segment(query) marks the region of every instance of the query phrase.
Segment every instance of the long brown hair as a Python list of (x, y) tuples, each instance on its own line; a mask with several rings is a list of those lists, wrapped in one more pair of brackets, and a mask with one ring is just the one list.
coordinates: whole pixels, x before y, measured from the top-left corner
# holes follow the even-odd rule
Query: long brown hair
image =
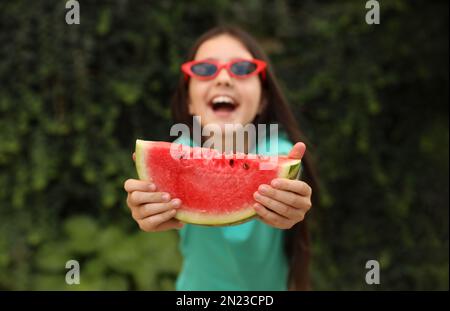
[[(219, 26), (212, 29), (200, 36), (191, 49), (187, 57), (187, 61), (193, 60), (198, 49), (202, 43), (214, 37), (225, 34), (229, 35), (239, 40), (255, 58), (266, 61), (268, 65), (266, 72), (266, 78), (262, 83), (263, 95), (267, 103), (264, 110), (259, 114), (253, 122), (268, 124), (271, 123), (278, 123), (284, 130), (292, 142), (302, 141), (308, 145), (308, 142), (299, 127), (276, 80), (268, 58), (259, 45), (248, 33), (234, 26)], [(298, 223), (291, 228), (285, 231), (285, 250), (289, 263), (289, 271), (288, 286), (289, 290), (307, 290), (311, 289), (310, 282), (309, 268), (311, 255), (309, 234), (308, 231), (306, 218), (303, 221)], [(182, 123), (186, 124), (192, 128), (192, 117), (189, 113), (187, 102), (188, 94), (188, 84), (181, 74), (177, 88), (172, 101), (172, 112), (173, 118), (176, 123)], [(316, 172), (310, 152), (308, 150), (302, 159), (303, 169), (303, 179), (311, 186), (314, 191), (312, 202), (315, 207), (318, 196), (318, 181)]]

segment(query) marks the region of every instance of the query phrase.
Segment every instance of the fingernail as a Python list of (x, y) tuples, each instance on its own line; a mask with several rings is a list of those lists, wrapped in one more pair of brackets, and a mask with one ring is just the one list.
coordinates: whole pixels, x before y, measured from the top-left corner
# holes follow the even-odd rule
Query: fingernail
[(264, 193), (268, 193), (269, 190), (269, 186), (267, 185), (262, 185), (259, 187), (259, 191), (264, 194)]
[(255, 192), (254, 194), (254, 198), (259, 199), (262, 197), (258, 192)]
[(273, 180), (271, 183), (272, 186), (275, 187), (279, 187), (280, 185), (280, 181), (278, 180)]
[(148, 186), (150, 191), (152, 191), (156, 190), (156, 186), (153, 184), (149, 184), (149, 186)]
[(175, 207), (179, 207), (181, 204), (181, 200), (177, 199), (173, 199), (175, 200), (172, 200), (171, 205)]
[(164, 201), (168, 201), (170, 199), (170, 195), (168, 193), (164, 193), (163, 195), (162, 193), (162, 198)]

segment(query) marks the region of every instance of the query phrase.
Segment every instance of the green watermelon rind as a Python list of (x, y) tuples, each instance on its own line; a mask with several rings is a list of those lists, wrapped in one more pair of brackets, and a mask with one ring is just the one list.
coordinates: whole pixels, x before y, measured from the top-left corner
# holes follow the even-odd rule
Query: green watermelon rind
[(218, 226), (233, 225), (242, 223), (247, 221), (255, 217), (256, 213), (252, 207), (249, 205), (235, 212), (227, 214), (222, 213), (217, 215), (204, 213), (194, 212), (187, 210), (178, 210), (175, 216), (175, 218), (183, 222), (193, 224), (199, 225), (214, 226)]
[[(257, 215), (251, 203), (233, 212), (229, 213), (214, 214), (208, 213), (200, 213), (189, 208), (178, 210), (174, 217), (182, 222), (191, 224), (207, 226), (228, 226), (241, 224), (250, 220), (257, 216)], [(141, 140), (137, 140), (136, 143), (136, 162), (135, 162), (138, 175), (140, 180), (150, 180), (145, 167), (146, 159), (145, 152), (153, 142)], [(280, 164), (278, 170), (278, 178), (298, 179), (301, 172), (301, 160), (297, 159), (287, 159)]]
[(146, 148), (144, 147), (152, 143), (150, 142), (144, 141), (138, 139), (137, 141), (136, 139), (135, 158), (135, 163), (137, 171), (138, 176), (140, 180), (147, 180), (149, 179), (145, 168), (145, 164), (146, 160), (145, 153)]

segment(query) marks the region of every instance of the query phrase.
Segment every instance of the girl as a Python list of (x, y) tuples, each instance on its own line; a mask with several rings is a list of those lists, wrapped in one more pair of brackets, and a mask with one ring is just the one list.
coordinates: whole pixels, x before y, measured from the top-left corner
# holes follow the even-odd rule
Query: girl
[[(259, 218), (236, 226), (220, 227), (205, 227), (181, 223), (173, 217), (182, 202), (166, 193), (158, 192), (152, 181), (126, 180), (124, 187), (128, 194), (127, 203), (134, 219), (142, 230), (150, 232), (180, 228), (180, 248), (183, 259), (183, 267), (176, 283), (176, 290), (309, 290), (309, 239), (304, 216), (312, 205), (312, 188), (316, 189), (317, 183), (311, 159), (303, 143), (291, 143), (305, 140), (279, 88), (266, 56), (253, 38), (241, 30), (231, 27), (216, 27), (199, 38), (192, 48), (187, 61), (182, 67), (183, 72), (172, 105), (172, 112), (175, 122), (188, 124), (192, 130), (194, 115), (200, 117), (201, 125), (216, 124), (222, 128), (226, 123), (239, 124), (278, 124), (282, 129), (278, 141), (278, 154), (287, 154), (293, 158), (302, 158), (304, 181), (276, 178), (268, 185), (261, 185), (254, 196), (256, 202), (254, 206)], [(181, 137), (176, 142), (197, 146), (200, 142)], [(245, 149), (251, 153), (257, 150), (249, 143)]]

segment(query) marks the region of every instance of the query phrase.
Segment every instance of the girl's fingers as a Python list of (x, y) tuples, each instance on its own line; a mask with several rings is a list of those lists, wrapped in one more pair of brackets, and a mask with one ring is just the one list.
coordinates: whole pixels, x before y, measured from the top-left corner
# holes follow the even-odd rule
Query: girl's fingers
[(264, 218), (260, 216), (258, 216), (258, 219), (268, 225), (273, 227), (277, 227), (275, 225)]
[(265, 223), (277, 228), (284, 229), (290, 229), (294, 224), (294, 222), (289, 220), (288, 219), (277, 214), (269, 210), (257, 202), (255, 205), (254, 203), (254, 208), (257, 213), (262, 219)]
[(295, 207), (299, 207), (299, 202), (300, 196), (297, 194), (289, 191), (281, 190), (276, 189), (268, 185), (262, 184), (264, 185), (259, 186), (258, 191), (258, 192), (264, 196), (269, 197), (275, 200), (283, 203), (289, 206)]
[(136, 159), (136, 155), (135, 152), (133, 152), (132, 157), (132, 158), (135, 163)]
[(128, 195), (127, 202), (128, 206), (138, 206), (142, 204), (153, 203), (161, 203), (168, 202), (171, 198), (169, 193), (161, 192), (150, 192), (134, 191)]
[(159, 203), (145, 204), (140, 206), (136, 208), (136, 215), (135, 215), (139, 220), (142, 219), (158, 214), (174, 209), (175, 209), (181, 206), (181, 201), (178, 199), (174, 199), (168, 203)]
[(158, 226), (174, 217), (176, 213), (176, 209), (170, 209), (168, 211), (139, 220), (138, 223), (141, 229), (145, 231), (155, 231)]
[(273, 227), (276, 227), (276, 225), (268, 219), (261, 216), (261, 212), (264, 208), (265, 207), (258, 203), (255, 203), (254, 206), (254, 208), (258, 215), (258, 219), (265, 223), (265, 224), (269, 225)]
[(136, 179), (127, 179), (124, 184), (124, 188), (127, 192), (140, 191), (155, 191), (156, 189), (155, 185), (153, 184), (152, 180), (146, 181), (144, 181)]
[(293, 147), (289, 153), (288, 157), (294, 159), (302, 159), (306, 150), (306, 146), (305, 144), (301, 142), (297, 142)]
[(299, 194), (303, 196), (311, 196), (312, 194), (312, 190), (310, 186), (306, 183), (302, 181), (298, 180), (292, 180), (284, 178), (276, 178), (271, 181), (271, 186), (277, 189), (282, 190), (290, 191)]
[(296, 209), (276, 200), (266, 196), (262, 195), (258, 192), (254, 192), (254, 199), (261, 204), (266, 207), (280, 215), (290, 219), (294, 218), (295, 216)]
[(173, 229), (181, 229), (184, 225), (185, 224), (176, 219), (170, 219), (170, 220), (163, 223), (159, 225), (156, 229), (156, 230), (161, 231)]

